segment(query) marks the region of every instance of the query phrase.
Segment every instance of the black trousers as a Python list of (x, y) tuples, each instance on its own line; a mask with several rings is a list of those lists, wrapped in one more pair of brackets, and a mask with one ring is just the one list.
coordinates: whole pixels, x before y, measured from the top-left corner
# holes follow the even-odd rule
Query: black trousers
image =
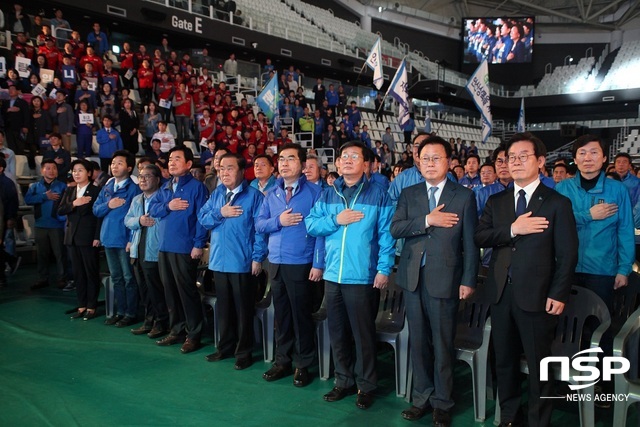
[(292, 265), (282, 264), (272, 264), (269, 273), (272, 277), (271, 288), (275, 311), (276, 333), (276, 364), (280, 366), (290, 366), (294, 362), (296, 368), (307, 368), (312, 364), (315, 356), (315, 325), (312, 317), (314, 290), (313, 284), (308, 280), (311, 264)]
[(235, 355), (236, 359), (250, 357), (254, 346), (253, 322), (255, 311), (255, 303), (256, 285), (250, 273), (226, 273), (214, 271), (214, 281), (218, 303), (218, 315), (220, 338), (218, 350), (225, 356)]
[(36, 227), (35, 236), (35, 241), (37, 249), (37, 262), (38, 280), (44, 281), (48, 281), (49, 275), (49, 261), (52, 252), (55, 258), (56, 272), (55, 280), (60, 281), (65, 279), (65, 266), (67, 261), (66, 252), (63, 244), (64, 238), (64, 230), (61, 228), (44, 228)]
[[(379, 292), (370, 285), (344, 285), (329, 281), (325, 281), (325, 293), (328, 325), (335, 368), (335, 386), (345, 388), (351, 387), (356, 383), (360, 391), (368, 393), (374, 391), (377, 387), (376, 358), (376, 341), (375, 318), (377, 314), (379, 296)], [(352, 349), (355, 341), (355, 355)]]
[(515, 421), (520, 408), (521, 393), (520, 356), (524, 350), (528, 365), (529, 401), (528, 426), (549, 426), (551, 417), (553, 400), (540, 398), (544, 396), (553, 396), (553, 381), (540, 382), (540, 361), (551, 354), (551, 346), (558, 317), (542, 312), (526, 312), (519, 308), (513, 296), (513, 284), (506, 283), (500, 302), (491, 306), (492, 328), (491, 333), (495, 351), (498, 392), (500, 402), (502, 423)]
[(183, 254), (160, 251), (158, 263), (161, 281), (163, 286), (169, 315), (169, 326), (171, 335), (185, 335), (192, 340), (199, 341), (201, 337), (203, 325), (203, 313), (201, 299), (196, 283), (197, 266), (198, 261), (191, 258), (190, 254)]
[(138, 284), (139, 294), (145, 310), (145, 324), (151, 327), (155, 326), (164, 330), (168, 329), (169, 321), (169, 314), (167, 308), (164, 291), (160, 275), (158, 262), (149, 262), (136, 259), (133, 266), (134, 273)]
[(71, 255), (74, 277), (74, 282), (76, 287), (78, 306), (90, 309), (96, 309), (100, 286), (99, 263), (99, 249), (92, 246), (77, 246), (73, 245), (69, 247)]

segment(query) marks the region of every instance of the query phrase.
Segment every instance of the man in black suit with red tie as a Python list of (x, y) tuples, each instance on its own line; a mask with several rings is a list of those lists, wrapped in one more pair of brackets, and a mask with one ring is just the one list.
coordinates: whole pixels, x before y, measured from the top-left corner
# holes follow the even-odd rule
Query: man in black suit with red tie
[(540, 382), (540, 361), (549, 355), (556, 325), (569, 297), (577, 260), (578, 238), (570, 200), (544, 185), (540, 185), (538, 170), (544, 166), (546, 149), (541, 140), (530, 133), (515, 134), (506, 146), (509, 170), (514, 180), (514, 188), (495, 194), (489, 198), (475, 234), (475, 242), (480, 247), (493, 247), (487, 282), (488, 291), (494, 301), (491, 308), (492, 336), (495, 352), (502, 426), (523, 426), (523, 416), (520, 409), (521, 389), (520, 372), (520, 356), (524, 350), (529, 369), (529, 401), (528, 426), (549, 426), (553, 400), (541, 398), (552, 394), (552, 382)]
[(479, 251), (474, 242), (474, 234), (477, 223), (477, 210), (474, 192), (447, 179), (452, 151), (450, 144), (438, 136), (424, 139), (418, 150), (421, 173), (425, 181), (402, 190), (391, 226), (391, 233), (394, 238), (404, 238), (405, 242), (400, 258), (396, 283), (403, 289), (409, 326), (410, 350), (413, 366), (413, 406), (401, 413), (404, 419), (417, 420), (433, 408), (433, 425), (437, 427), (448, 427), (451, 422), (450, 412), (453, 407), (453, 365), (455, 358), (454, 340), (459, 299), (465, 299), (474, 292), (479, 264)]

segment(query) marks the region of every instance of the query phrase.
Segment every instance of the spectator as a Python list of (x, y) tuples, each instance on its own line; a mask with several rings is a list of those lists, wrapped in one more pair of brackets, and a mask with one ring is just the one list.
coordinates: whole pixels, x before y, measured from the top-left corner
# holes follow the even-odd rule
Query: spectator
[(186, 83), (180, 83), (178, 87), (179, 90), (175, 93), (172, 104), (175, 108), (174, 113), (177, 131), (177, 145), (183, 145), (185, 140), (190, 136), (190, 129), (193, 117), (193, 98), (186, 90)]
[[(2, 102), (2, 115), (4, 119), (4, 129), (8, 146), (18, 154), (23, 154), (26, 147), (26, 141), (29, 129), (29, 104), (21, 98), (19, 88), (15, 86), (10, 86), (8, 90), (9, 99)], [(5, 216), (7, 211), (5, 204)]]
[(564, 164), (556, 164), (553, 169), (553, 179), (556, 184), (560, 184), (559, 183), (567, 178), (567, 173), (568, 167)]
[(66, 90), (56, 90), (56, 103), (48, 109), (53, 125), (53, 131), (60, 133), (64, 149), (70, 152), (71, 146), (71, 134), (73, 130), (75, 114), (73, 108), (66, 101)]
[(120, 111), (119, 120), (124, 149), (128, 151), (134, 156), (138, 153), (139, 147), (138, 139), (139, 135), (138, 130), (140, 123), (137, 113), (133, 107), (133, 101), (130, 99), (125, 99), (123, 103), (123, 109)]
[(110, 167), (114, 179), (108, 181), (102, 189), (93, 207), (93, 213), (102, 220), (100, 235), (100, 240), (105, 248), (106, 257), (113, 285), (116, 302), (116, 315), (109, 317), (105, 320), (105, 325), (115, 325), (119, 327), (127, 327), (135, 323), (138, 309), (138, 289), (133, 273), (129, 256), (126, 250), (127, 246), (130, 241), (130, 232), (125, 225), (124, 220), (134, 197), (140, 193), (140, 189), (129, 179), (135, 163), (134, 156), (120, 148), (113, 153)]
[[(75, 100), (76, 106), (83, 100), (87, 102), (89, 107), (89, 112), (93, 114), (96, 110), (98, 103), (95, 91), (91, 90), (90, 91), (88, 79), (84, 78), (80, 82), (80, 88), (77, 89), (75, 93)], [(110, 106), (110, 104), (107, 105)]]
[(326, 188), (326, 182), (321, 178), (322, 160), (315, 155), (308, 155), (305, 163), (305, 167), (303, 171), (305, 175), (308, 182), (319, 186), (322, 188)]
[(54, 11), (55, 17), (50, 20), (50, 24), (55, 28), (71, 29), (71, 26), (68, 21), (63, 18), (63, 14), (62, 10), (58, 8)]
[(52, 160), (57, 167), (57, 172), (56, 177), (60, 182), (66, 183), (69, 170), (70, 170), (71, 158), (71, 154), (61, 146), (62, 138), (60, 134), (56, 132), (49, 135), (50, 148), (43, 153), (43, 160), (48, 159)]
[(254, 167), (255, 179), (249, 184), (260, 191), (265, 195), (276, 185), (276, 179), (273, 173), (275, 169), (273, 161), (271, 157), (264, 154), (262, 154), (255, 157), (254, 162)]
[(101, 31), (100, 24), (95, 22), (92, 27), (93, 31), (88, 34), (87, 39), (87, 43), (91, 45), (95, 50), (97, 55), (101, 56), (109, 50), (109, 46), (107, 37), (105, 33)]
[[(5, 170), (7, 165), (4, 157), (0, 156), (0, 199), (4, 212), (3, 219), (4, 225), (3, 229), (4, 233), (0, 235), (0, 266), (4, 266), (8, 264), (12, 273), (15, 273), (21, 261), (21, 257), (17, 257), (7, 251), (7, 236), (13, 233), (16, 226), (16, 222), (18, 209), (18, 196), (16, 187), (16, 183), (5, 174)], [(6, 287), (6, 276), (4, 268), (0, 268), (0, 288)]]
[(123, 149), (123, 143), (120, 134), (116, 129), (112, 128), (113, 121), (110, 116), (105, 116), (102, 120), (103, 128), (98, 131), (96, 135), (96, 139), (99, 146), (99, 156), (101, 164), (100, 165), (103, 171), (108, 172), (110, 164), (112, 163), (112, 158), (116, 152)]
[[(60, 290), (66, 286), (65, 276), (66, 254), (63, 245), (63, 231), (66, 219), (58, 216), (58, 209), (60, 200), (66, 189), (66, 183), (58, 179), (58, 170), (56, 162), (49, 158), (44, 158), (41, 165), (42, 179), (30, 185), (25, 197), (25, 204), (34, 206), (35, 226), (35, 241), (37, 249), (37, 271), (38, 279), (31, 287), (32, 291), (49, 286), (49, 260), (52, 254), (55, 258), (56, 273), (54, 277)], [(58, 137), (58, 147), (60, 141)]]
[(161, 119), (161, 115), (158, 109), (157, 105), (154, 101), (150, 101), (147, 105), (148, 107), (143, 117), (142, 127), (144, 128), (146, 143), (149, 145), (155, 133), (159, 132), (158, 124)]
[(175, 145), (175, 139), (172, 133), (167, 130), (167, 122), (161, 119), (158, 123), (158, 131), (152, 137), (152, 139), (156, 139), (160, 140), (161, 144), (160, 150), (164, 153), (168, 153)]
[(87, 101), (81, 101), (79, 104), (79, 110), (76, 116), (76, 123), (75, 121), (76, 128), (77, 154), (79, 158), (84, 158), (92, 155), (92, 149), (93, 133), (96, 127), (93, 123), (80, 123), (80, 115), (84, 115), (85, 117), (90, 114)]
[(4, 174), (14, 181), (18, 180), (17, 179), (16, 174), (16, 162), (15, 155), (14, 151), (9, 148), (5, 146), (5, 136), (4, 132), (0, 129), (0, 155), (5, 161)]
[(74, 276), (74, 283), (77, 292), (78, 310), (71, 318), (83, 318), (89, 320), (96, 317), (96, 309), (100, 285), (99, 266), (99, 238), (102, 219), (97, 218), (93, 213), (93, 206), (98, 197), (100, 189), (91, 182), (92, 164), (84, 159), (77, 159), (71, 165), (72, 174), (75, 185), (67, 188), (60, 202), (57, 214), (67, 216), (67, 224), (64, 239), (64, 243), (70, 250)]
[(17, 3), (14, 3), (13, 8), (7, 15), (7, 21), (8, 23), (7, 28), (13, 33), (18, 33), (22, 32), (28, 37), (37, 35), (37, 33), (33, 33), (32, 30), (31, 21), (29, 17), (26, 13), (23, 13), (23, 6)]
[(460, 184), (468, 188), (472, 189), (475, 187), (482, 185), (480, 177), (478, 173), (478, 169), (480, 164), (480, 160), (478, 154), (469, 154), (466, 159), (465, 167), (466, 173), (459, 181)]
[(237, 76), (237, 63), (236, 59), (235, 54), (232, 53), (227, 60), (223, 63), (223, 71), (226, 77), (226, 83), (232, 83), (236, 82)]

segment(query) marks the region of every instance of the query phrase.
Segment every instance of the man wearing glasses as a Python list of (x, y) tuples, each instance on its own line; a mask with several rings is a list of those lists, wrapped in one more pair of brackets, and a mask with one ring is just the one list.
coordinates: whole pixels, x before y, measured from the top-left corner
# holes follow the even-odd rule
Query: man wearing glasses
[(493, 303), (491, 308), (492, 324), (492, 336), (495, 352), (502, 425), (523, 425), (524, 417), (520, 408), (521, 393), (520, 356), (524, 350), (529, 370), (529, 401), (528, 426), (547, 426), (551, 422), (552, 400), (541, 398), (552, 394), (552, 382), (540, 382), (540, 361), (549, 355), (557, 321), (569, 297), (577, 262), (578, 238), (570, 200), (540, 183), (539, 170), (545, 163), (546, 148), (540, 139), (529, 133), (513, 135), (506, 148), (509, 171), (514, 181), (513, 190), (503, 191), (489, 198), (475, 234), (475, 242), (479, 247), (494, 248), (486, 284)]
[[(312, 236), (325, 238), (325, 298), (332, 351), (335, 365), (335, 387), (323, 397), (328, 402), (338, 401), (357, 392), (356, 406), (363, 410), (369, 408), (373, 402), (373, 393), (377, 387), (376, 362), (376, 340), (375, 319), (378, 307), (378, 289), (386, 288), (394, 261), (394, 241), (389, 231), (393, 210), (389, 197), (379, 186), (369, 183), (364, 173), (370, 159), (365, 158), (366, 149), (360, 141), (351, 141), (340, 147), (340, 161), (342, 177), (336, 179), (333, 186), (325, 189), (305, 220), (308, 232)], [(352, 348), (355, 340), (355, 356)]]
[(161, 172), (156, 165), (146, 164), (140, 168), (138, 177), (140, 189), (143, 193), (134, 197), (125, 219), (125, 224), (132, 232), (131, 242), (129, 250), (130, 256), (133, 261), (133, 269), (138, 285), (141, 300), (145, 310), (145, 316), (143, 325), (130, 331), (135, 335), (147, 334), (150, 339), (156, 339), (168, 333), (169, 317), (158, 265), (159, 242), (157, 221), (149, 215), (149, 206), (150, 200), (158, 191), (162, 177)]
[(291, 374), (292, 362), (295, 366), (293, 385), (297, 387), (303, 387), (310, 383), (308, 368), (313, 362), (315, 357), (315, 326), (312, 317), (314, 286), (311, 282), (320, 282), (324, 266), (324, 239), (308, 235), (304, 220), (317, 200), (322, 190), (319, 186), (308, 183), (303, 171), (306, 159), (306, 151), (297, 144), (286, 144), (281, 149), (278, 159), (280, 178), (276, 181), (272, 191), (267, 192), (256, 222), (256, 232), (268, 235), (269, 269), (277, 328), (276, 341), (276, 362), (262, 377), (267, 381), (274, 381)]
[(397, 285), (404, 289), (407, 318), (409, 323), (410, 349), (413, 366), (413, 406), (402, 412), (403, 419), (416, 420), (433, 410), (433, 426), (444, 427), (451, 425), (450, 411), (453, 407), (453, 362), (455, 358), (454, 338), (459, 300), (469, 297), (475, 290), (479, 260), (479, 252), (473, 241), (477, 220), (475, 195), (473, 191), (447, 179), (452, 151), (450, 144), (440, 137), (431, 137), (421, 142), (418, 152), (421, 171), (426, 183), (420, 183), (404, 189), (401, 193), (391, 227), (392, 237), (405, 239), (398, 268)]

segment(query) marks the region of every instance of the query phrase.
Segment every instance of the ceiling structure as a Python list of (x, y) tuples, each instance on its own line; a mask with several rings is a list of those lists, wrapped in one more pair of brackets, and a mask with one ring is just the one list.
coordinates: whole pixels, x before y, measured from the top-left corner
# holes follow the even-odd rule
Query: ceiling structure
[(455, 19), (455, 23), (459, 24), (464, 17), (498, 16), (535, 16), (538, 24), (565, 26), (576, 29), (575, 26), (595, 28), (602, 30), (619, 30), (632, 21), (640, 17), (640, 0), (396, 0), (392, 1), (372, 0), (358, 0), (363, 5), (384, 10), (391, 10), (405, 14), (411, 14), (417, 12), (427, 13)]

